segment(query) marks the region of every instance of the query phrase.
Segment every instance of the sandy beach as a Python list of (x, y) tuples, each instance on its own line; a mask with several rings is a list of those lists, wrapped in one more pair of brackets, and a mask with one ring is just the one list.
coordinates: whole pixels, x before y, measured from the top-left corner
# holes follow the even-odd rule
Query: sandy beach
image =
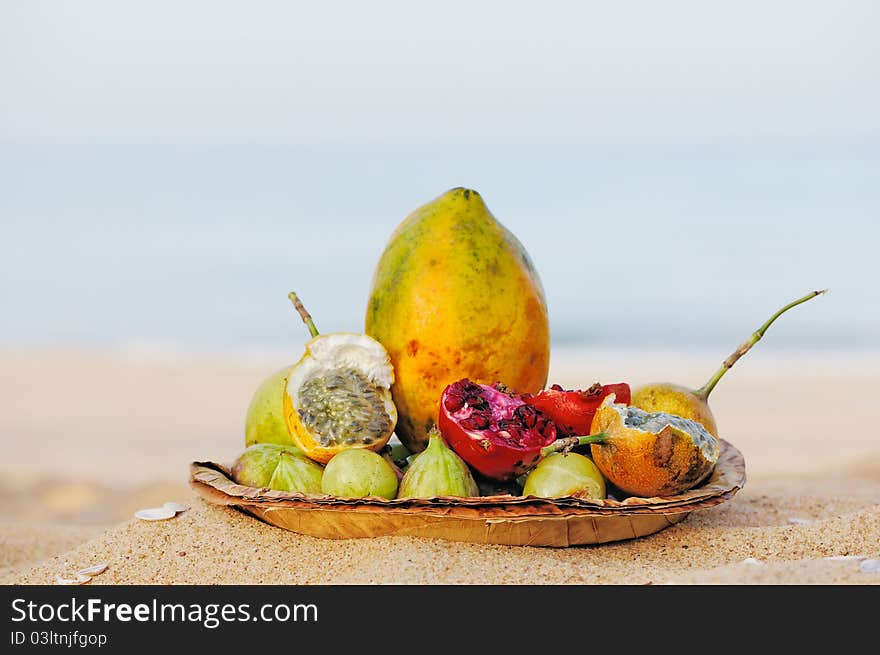
[[(99, 562), (110, 566), (90, 584), (290, 583), (307, 584), (391, 583), (636, 584), (879, 584), (871, 561), (880, 557), (880, 440), (874, 427), (874, 395), (880, 392), (880, 354), (779, 351), (769, 343), (758, 346), (721, 382), (711, 401), (722, 435), (738, 447), (745, 457), (748, 479), (745, 488), (723, 505), (694, 513), (680, 523), (649, 537), (602, 545), (560, 549), (482, 545), (405, 537), (333, 541), (308, 537), (264, 524), (235, 510), (208, 505), (195, 497), (187, 485), (188, 465), (193, 460), (231, 461), (243, 447), (243, 418), (252, 393), (263, 377), (296, 358), (282, 353), (193, 354), (141, 350), (85, 351), (23, 349), (0, 351), (0, 394), (0, 439), (4, 451), (0, 483), (0, 581), (6, 584), (54, 583), (56, 577)], [(697, 387), (704, 382), (726, 353), (554, 349), (549, 381), (580, 388), (594, 381), (638, 383), (667, 380)], [(134, 510), (179, 501), (192, 506), (172, 520), (148, 523), (131, 518)]]

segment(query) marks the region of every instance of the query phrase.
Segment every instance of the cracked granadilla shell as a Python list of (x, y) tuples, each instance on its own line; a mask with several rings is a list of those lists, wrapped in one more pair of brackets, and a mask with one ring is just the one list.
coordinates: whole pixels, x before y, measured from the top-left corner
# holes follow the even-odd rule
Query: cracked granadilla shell
[(607, 439), (602, 443), (593, 443), (590, 447), (593, 460), (607, 480), (626, 493), (642, 497), (656, 497), (673, 496), (691, 489), (709, 476), (718, 460), (721, 450), (719, 441), (699, 423), (676, 415), (660, 412), (647, 412), (638, 408), (615, 403), (615, 395), (611, 394), (605, 398), (594, 416), (590, 434), (604, 433)]

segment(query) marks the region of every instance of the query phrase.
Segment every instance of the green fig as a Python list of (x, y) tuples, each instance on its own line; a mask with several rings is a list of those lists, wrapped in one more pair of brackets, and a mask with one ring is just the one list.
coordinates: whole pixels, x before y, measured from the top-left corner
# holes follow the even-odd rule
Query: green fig
[(289, 492), (299, 492), (305, 494), (322, 494), (322, 487), (323, 467), (303, 455), (298, 455), (288, 451), (282, 451), (277, 465), (267, 485), (270, 489)]
[(759, 341), (770, 326), (777, 318), (790, 309), (819, 295), (823, 294), (828, 290), (814, 291), (799, 299), (794, 301), (783, 307), (774, 314), (724, 361), (722, 365), (704, 386), (696, 390), (670, 383), (654, 383), (635, 388), (632, 393), (631, 405), (649, 412), (662, 412), (678, 416), (698, 422), (713, 436), (719, 436), (716, 421), (708, 403), (708, 397), (721, 378), (735, 363)]
[(309, 459), (296, 447), (276, 444), (256, 444), (247, 448), (237, 459), (231, 469), (232, 478), (239, 484), (257, 488), (269, 488), (274, 490), (317, 494), (321, 492), (322, 467)]
[(277, 444), (255, 444), (248, 447), (239, 456), (231, 467), (232, 478), (238, 483), (246, 486), (259, 487), (266, 487), (277, 465), (281, 452), (288, 450), (301, 455), (301, 451), (293, 446), (288, 447)]
[(479, 496), (479, 488), (467, 464), (453, 451), (447, 446), (440, 433), (436, 428), (432, 428), (428, 435), (428, 444), (426, 449), (415, 456), (401, 481), (397, 496), (399, 498), (427, 498), (441, 496), (457, 496), (462, 497)]
[(271, 443), (284, 445), (293, 447), (294, 443), (291, 437), (285, 416), (284, 399), (291, 367), (289, 366), (276, 372), (264, 380), (254, 393), (246, 414), (245, 425), (245, 446), (261, 443)]
[(606, 497), (605, 481), (600, 471), (590, 458), (573, 452), (563, 453), (554, 452), (548, 455), (528, 474), (523, 487), (523, 496), (534, 496), (543, 498), (578, 497), (600, 500)]
[(375, 496), (391, 499), (395, 497), (398, 487), (398, 476), (393, 466), (381, 455), (368, 449), (348, 449), (340, 452), (332, 457), (326, 465), (322, 485), (322, 493), (349, 498), (361, 498), (369, 496)]

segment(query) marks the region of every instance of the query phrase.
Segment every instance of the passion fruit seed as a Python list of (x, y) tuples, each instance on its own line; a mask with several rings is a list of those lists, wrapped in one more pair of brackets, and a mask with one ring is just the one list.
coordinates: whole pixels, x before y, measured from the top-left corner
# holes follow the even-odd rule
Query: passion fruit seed
[(314, 435), (322, 446), (351, 445), (356, 443), (371, 444), (386, 434), (391, 426), (391, 422), (377, 388), (360, 372), (351, 368), (343, 368), (330, 371), (323, 375), (318, 374), (305, 381), (299, 391), (301, 406), (308, 408), (298, 410), (302, 422)]

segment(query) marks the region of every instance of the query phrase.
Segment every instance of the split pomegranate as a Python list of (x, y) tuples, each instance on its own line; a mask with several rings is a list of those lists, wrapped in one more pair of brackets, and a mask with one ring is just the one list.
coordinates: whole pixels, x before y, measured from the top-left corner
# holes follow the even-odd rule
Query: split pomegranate
[(447, 386), (442, 393), (438, 427), (449, 445), (468, 465), (487, 478), (502, 481), (511, 480), (529, 471), (542, 458), (542, 449), (554, 443), (557, 433), (556, 426), (541, 410), (528, 404), (519, 396), (500, 384), (493, 385), (479, 384), (465, 378)]
[(558, 383), (535, 395), (524, 395), (523, 399), (525, 403), (542, 411), (556, 426), (558, 434), (563, 437), (589, 435), (593, 418), (604, 398), (612, 393), (616, 395), (616, 402), (626, 405), (630, 404), (631, 398), (630, 386), (626, 383), (603, 385), (596, 383), (586, 390), (565, 390)]

